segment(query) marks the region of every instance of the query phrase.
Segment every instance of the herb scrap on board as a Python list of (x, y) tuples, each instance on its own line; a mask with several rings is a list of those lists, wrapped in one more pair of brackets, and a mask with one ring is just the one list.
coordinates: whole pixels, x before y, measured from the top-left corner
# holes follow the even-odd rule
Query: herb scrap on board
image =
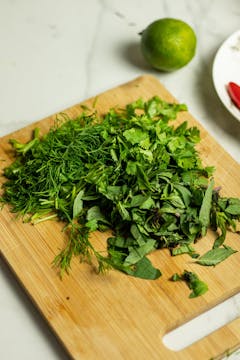
[[(54, 260), (55, 265), (59, 266), (61, 276), (69, 270), (72, 257), (77, 255), (90, 262), (93, 257), (97, 260), (99, 272), (113, 268), (132, 276), (147, 279), (158, 279), (161, 275), (161, 271), (153, 266), (147, 255), (158, 249), (168, 248), (173, 256), (188, 252), (201, 265), (215, 265), (236, 251), (224, 245), (227, 230), (235, 231), (240, 217), (240, 199), (221, 197), (219, 188), (214, 185), (214, 167), (203, 167), (196, 145), (200, 140), (200, 133), (198, 127), (189, 127), (186, 121), (175, 127), (174, 122), (179, 112), (188, 110), (186, 105), (166, 102), (155, 96), (147, 101), (139, 99), (122, 109), (110, 109), (103, 117), (87, 108), (74, 120), (60, 114), (55, 124), (46, 135), (40, 136), (38, 128), (34, 132), (32, 140), (25, 144), (13, 139), (9, 140), (16, 154), (15, 161), (3, 171), (7, 179), (3, 186), (3, 194), (0, 200), (4, 204), (10, 204), (13, 212), (23, 217), (24, 221), (35, 223), (51, 219), (58, 219), (66, 223), (64, 229), (68, 235), (68, 242)], [(202, 258), (195, 253), (193, 245), (196, 241), (204, 236), (210, 227), (217, 232), (213, 250)], [(99, 251), (93, 246), (89, 235), (96, 230), (103, 232), (110, 229), (113, 234), (106, 240), (106, 252)]]

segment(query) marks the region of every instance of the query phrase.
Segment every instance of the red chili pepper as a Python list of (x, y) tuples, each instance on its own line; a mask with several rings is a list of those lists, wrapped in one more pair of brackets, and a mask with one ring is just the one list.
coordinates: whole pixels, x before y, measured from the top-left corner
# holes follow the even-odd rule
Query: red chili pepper
[(227, 88), (228, 93), (231, 99), (236, 106), (240, 109), (240, 86), (237, 84), (233, 82), (229, 82)]

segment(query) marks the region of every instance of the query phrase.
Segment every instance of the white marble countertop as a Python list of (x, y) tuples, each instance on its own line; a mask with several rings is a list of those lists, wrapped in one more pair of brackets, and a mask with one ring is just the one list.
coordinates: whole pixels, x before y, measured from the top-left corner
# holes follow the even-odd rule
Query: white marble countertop
[[(240, 0), (197, 0), (131, 0), (87, 0), (0, 0), (0, 136), (7, 134), (44, 117), (64, 109), (89, 97), (146, 73), (153, 74), (181, 101), (188, 105), (190, 111), (238, 162), (240, 157), (240, 123), (227, 112), (216, 95), (212, 81), (212, 64), (215, 53), (223, 41), (232, 33), (240, 29)], [(68, 357), (8, 268), (0, 257), (0, 317), (1, 321), (0, 332), (0, 360), (22, 359), (49, 360), (59, 359), (66, 360)], [(144, 62), (139, 51), (139, 32), (154, 20), (163, 17), (175, 17), (186, 21), (193, 26), (197, 34), (198, 44), (196, 56), (190, 64), (177, 72), (165, 74), (150, 69)], [(239, 314), (239, 297), (229, 301), (229, 307)], [(236, 354), (230, 358), (240, 359), (240, 355)]]

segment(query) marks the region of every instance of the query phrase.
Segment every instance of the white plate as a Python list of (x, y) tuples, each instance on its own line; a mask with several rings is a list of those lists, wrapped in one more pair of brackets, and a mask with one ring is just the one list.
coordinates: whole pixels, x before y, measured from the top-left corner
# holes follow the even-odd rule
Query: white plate
[(225, 40), (224, 42), (217, 52), (213, 64), (213, 80), (216, 91), (220, 99), (225, 106), (232, 115), (240, 121), (240, 111), (232, 102), (229, 96), (226, 88), (229, 82), (234, 82), (240, 85), (240, 30), (238, 30)]

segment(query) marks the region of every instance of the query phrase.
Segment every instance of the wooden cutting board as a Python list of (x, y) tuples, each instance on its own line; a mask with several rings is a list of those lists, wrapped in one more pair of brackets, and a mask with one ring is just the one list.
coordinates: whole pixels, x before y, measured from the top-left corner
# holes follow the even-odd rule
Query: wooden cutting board
[[(52, 261), (63, 245), (65, 240), (62, 231), (62, 224), (52, 221), (41, 223), (37, 225), (23, 224), (20, 219), (15, 219), (6, 206), (0, 213), (0, 249), (3, 256), (29, 295), (73, 359), (112, 359), (116, 360), (157, 359), (200, 359), (209, 359), (221, 355), (228, 349), (236, 348), (240, 342), (240, 318), (185, 349), (177, 352), (167, 349), (162, 342), (162, 338), (165, 333), (240, 291), (239, 266), (240, 262), (240, 242), (237, 234), (229, 234), (226, 243), (239, 251), (214, 268), (205, 267), (195, 264), (189, 256), (170, 257), (168, 250), (160, 250), (151, 255), (152, 262), (161, 269), (163, 276), (157, 280), (150, 281), (132, 278), (113, 270), (105, 275), (97, 275), (88, 264), (79, 264), (78, 258), (73, 260), (71, 272), (61, 280), (52, 266)], [(240, 167), (189, 113), (182, 113), (177, 121), (186, 119), (200, 128), (202, 140), (199, 149), (204, 163), (216, 166), (217, 170), (215, 175), (216, 185), (222, 185), (222, 195), (240, 197)], [(114, 105), (122, 106), (140, 97), (147, 99), (155, 94), (169, 101), (174, 101), (173, 97), (153, 76), (142, 76), (133, 81), (99, 95), (96, 106), (99, 112), (105, 112)], [(11, 162), (12, 155), (8, 142), (9, 137), (25, 141), (29, 140), (33, 130), (37, 125), (44, 134), (53, 123), (56, 115), (54, 115), (0, 139), (0, 158), (6, 161), (0, 163), (2, 168)], [(185, 269), (196, 272), (202, 280), (208, 283), (209, 291), (203, 296), (193, 299), (188, 298), (189, 290), (184, 283), (174, 283), (167, 280), (174, 272), (181, 272)], [(196, 248), (201, 254), (210, 249), (213, 241), (212, 235), (208, 234), (206, 239), (199, 241)], [(74, 117), (82, 111), (79, 104), (65, 111), (70, 117)], [(99, 243), (106, 240), (107, 234), (95, 233), (93, 242)], [(92, 106), (94, 99), (90, 99), (84, 103)]]

